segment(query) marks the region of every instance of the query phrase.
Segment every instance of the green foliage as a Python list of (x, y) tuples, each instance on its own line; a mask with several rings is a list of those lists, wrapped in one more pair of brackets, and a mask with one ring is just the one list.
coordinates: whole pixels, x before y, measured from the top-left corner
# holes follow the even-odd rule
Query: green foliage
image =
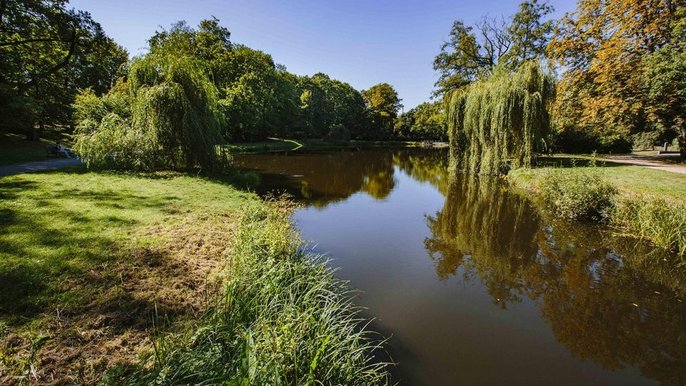
[(544, 200), (552, 205), (560, 216), (572, 219), (576, 219), (600, 221), (609, 217), (614, 201), (614, 197), (617, 192), (613, 186), (601, 178), (597, 173), (550, 173), (542, 179), (539, 188)]
[(626, 143), (630, 142), (630, 136), (640, 132), (674, 130), (674, 120), (683, 109), (679, 107), (679, 91), (684, 89), (679, 84), (679, 72), (683, 72), (684, 57), (677, 52), (684, 50), (677, 48), (684, 38), (676, 27), (684, 19), (683, 2), (668, 0), (584, 0), (578, 2), (575, 11), (567, 15), (558, 23), (548, 49), (549, 58), (564, 70), (558, 85), (558, 97), (553, 108), (556, 122), (561, 126), (576, 126), (578, 131), (586, 131), (588, 136), (601, 139), (599, 143), (616, 142), (620, 137)]
[(503, 58), (511, 68), (515, 68), (525, 62), (533, 60), (537, 60), (545, 57), (545, 51), (553, 31), (553, 20), (543, 20), (554, 11), (554, 8), (544, 0), (531, 0), (520, 3), (518, 12), (514, 15), (510, 24), (507, 30), (507, 36), (511, 42), (511, 46)]
[(477, 174), (496, 174), (510, 167), (526, 167), (532, 165), (537, 150), (543, 147), (542, 139), (545, 138), (550, 128), (550, 120), (547, 109), (554, 95), (554, 83), (552, 77), (544, 71), (538, 62), (527, 62), (514, 72), (500, 67), (492, 77), (472, 84), (454, 92), (449, 97), (448, 125), (451, 153), (451, 168)]
[(99, 24), (92, 20), (88, 13), (66, 8), (67, 1), (31, 0), (1, 2), (2, 28), (0, 35), (0, 111), (0, 130), (17, 132), (24, 131), (30, 139), (37, 139), (40, 133), (36, 129), (51, 125), (72, 126), (71, 107), (79, 88), (92, 87), (96, 93), (104, 93), (121, 73), (121, 68), (127, 60), (127, 52), (106, 36)]
[(162, 168), (179, 169), (201, 168), (212, 171), (221, 166), (215, 146), (222, 142), (220, 132), (224, 119), (219, 109), (217, 90), (197, 61), (190, 57), (156, 54), (151, 54), (132, 64), (127, 82), (101, 98), (94, 96), (91, 91), (84, 92), (77, 100), (75, 108), (79, 122), (76, 137), (75, 149), (89, 167), (140, 170), (153, 170)]
[[(549, 180), (573, 181), (574, 186), (589, 185), (599, 186), (595, 182), (585, 180), (598, 178), (618, 191), (614, 195), (612, 207), (605, 209), (606, 221), (623, 235), (644, 239), (682, 257), (686, 256), (686, 176), (666, 171), (661, 171), (638, 166), (578, 167), (547, 169), (549, 168), (519, 169), (508, 175), (509, 181), (522, 190), (541, 195), (543, 185), (550, 184)], [(554, 192), (549, 200), (555, 200), (556, 196)]]
[(648, 88), (648, 96), (651, 103), (649, 110), (650, 117), (662, 125), (675, 131), (678, 135), (682, 160), (686, 160), (686, 9), (681, 8), (673, 22), (672, 42), (644, 57), (643, 62), (645, 69), (645, 77)]
[(388, 137), (392, 134), (393, 124), (399, 110), (402, 106), (401, 101), (395, 89), (390, 85), (386, 83), (381, 83), (361, 92), (367, 107), (367, 113), (369, 120), (369, 124), (368, 131), (364, 134), (364, 138), (382, 139)]
[(601, 133), (571, 124), (566, 124), (552, 135), (553, 151), (558, 152), (572, 154), (588, 154), (595, 152), (606, 154), (618, 154), (631, 152), (632, 148), (632, 142), (624, 136), (617, 134)]
[(428, 139), (439, 140), (447, 140), (447, 124), (444, 103), (440, 102), (424, 103), (419, 105), (398, 117), (395, 123), (394, 130), (394, 136), (405, 139), (418, 140)]
[(350, 141), (351, 137), (350, 132), (344, 125), (339, 124), (332, 127), (326, 137), (327, 139), (337, 141)]
[(448, 39), (441, 48), (441, 52), (434, 59), (434, 69), (441, 74), (436, 84), (435, 95), (442, 96), (449, 92), (460, 88), (480, 79), (490, 76), (499, 65), (514, 69), (526, 61), (543, 59), (545, 51), (552, 29), (552, 21), (544, 19), (554, 10), (547, 1), (527, 0), (521, 3), (518, 11), (512, 18), (509, 24), (503, 19), (492, 19), (485, 17), (472, 28), (459, 19), (453, 23)]
[(155, 363), (150, 370), (139, 366), (127, 380), (113, 380), (117, 384), (140, 385), (213, 384), (242, 385), (371, 385), (384, 384), (388, 381), (386, 367), (373, 359), (373, 352), (379, 348), (367, 331), (360, 327), (360, 310), (352, 305), (347, 284), (335, 278), (333, 271), (319, 258), (303, 254), (289, 221), (290, 209), (286, 203), (277, 203), (270, 206), (254, 206), (247, 210), (239, 228), (222, 304), (202, 321), (201, 325), (188, 340), (162, 341), (157, 344)]

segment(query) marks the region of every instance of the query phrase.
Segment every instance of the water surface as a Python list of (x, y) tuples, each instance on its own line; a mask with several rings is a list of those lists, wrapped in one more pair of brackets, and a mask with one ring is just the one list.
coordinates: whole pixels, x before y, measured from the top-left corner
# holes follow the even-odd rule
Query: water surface
[(368, 308), (377, 329), (390, 336), (389, 351), (398, 364), (394, 374), (401, 385), (686, 385), (686, 275), (667, 256), (635, 241), (615, 237), (610, 231), (554, 219), (554, 215), (536, 208), (529, 200), (509, 191), (507, 184), (498, 178), (449, 177), (445, 150), (392, 150), (386, 149), (319, 153), (286, 153), (237, 156), (238, 164), (261, 174), (260, 192), (286, 191), (305, 204), (293, 217), (305, 240), (309, 240), (317, 252), (329, 254), (340, 276), (362, 291), (357, 303)]

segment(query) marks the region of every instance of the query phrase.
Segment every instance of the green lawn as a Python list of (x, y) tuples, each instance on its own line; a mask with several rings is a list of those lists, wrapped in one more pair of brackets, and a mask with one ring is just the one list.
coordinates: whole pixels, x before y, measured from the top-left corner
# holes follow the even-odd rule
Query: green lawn
[[(209, 299), (211, 278), (222, 263), (221, 256), (231, 243), (231, 233), (240, 214), (262, 204), (255, 195), (239, 191), (225, 183), (177, 174), (135, 175), (101, 174), (70, 171), (36, 173), (0, 178), (0, 343), (0, 384), (4, 384), (3, 376), (20, 375), (31, 365), (35, 365), (39, 383), (53, 376), (65, 380), (74, 374), (83, 373), (82, 382), (91, 383), (110, 363), (135, 361), (140, 352), (151, 349), (149, 336), (154, 327), (178, 326), (199, 317)], [(52, 358), (45, 367), (39, 365), (44, 358)]]
[(371, 358), (376, 342), (360, 324), (360, 310), (351, 303), (349, 288), (319, 259), (301, 254), (302, 247), (289, 221), (293, 206), (285, 201), (266, 203), (253, 194), (241, 191), (225, 181), (175, 173), (135, 174), (95, 173), (75, 169), (44, 173), (33, 173), (0, 178), (0, 384), (153, 384), (267, 384), (278, 378), (285, 384), (384, 384), (387, 374), (385, 365)]

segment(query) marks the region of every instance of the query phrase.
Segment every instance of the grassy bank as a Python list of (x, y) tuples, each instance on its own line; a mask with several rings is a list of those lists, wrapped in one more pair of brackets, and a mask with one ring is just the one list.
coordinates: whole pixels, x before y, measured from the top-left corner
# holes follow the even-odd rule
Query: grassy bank
[[(181, 374), (208, 381), (250, 379), (262, 369), (298, 384), (307, 379), (321, 380), (329, 374), (353, 374), (369, 381), (382, 377), (382, 370), (367, 365), (370, 355), (364, 335), (351, 332), (356, 319), (343, 285), (333, 279), (330, 272), (315, 259), (303, 256), (296, 251), (298, 244), (288, 222), (288, 208), (264, 203), (254, 194), (244, 193), (225, 182), (177, 174), (131, 175), (70, 171), (0, 177), (0, 384), (60, 382), (64, 384), (97, 383), (112, 368), (119, 369), (108, 376), (118, 382), (144, 383), (153, 378), (158, 382), (173, 384)], [(321, 363), (331, 367), (331, 360), (341, 361), (342, 371), (324, 373)], [(275, 358), (262, 357), (268, 352), (280, 356), (279, 366), (271, 367)], [(261, 350), (269, 344), (281, 346), (282, 351)], [(231, 366), (219, 366), (232, 358), (238, 360)], [(203, 357), (202, 366), (193, 360)]]
[(224, 149), (232, 153), (249, 153), (274, 152), (300, 150), (323, 150), (355, 148), (401, 147), (419, 147), (423, 146), (422, 142), (402, 141), (360, 141), (356, 140), (350, 141), (334, 141), (319, 139), (274, 139), (258, 142), (235, 143), (224, 145)]
[(547, 167), (531, 169), (520, 169), (512, 171), (507, 179), (519, 189), (531, 193), (544, 200), (565, 217), (576, 217), (574, 213), (597, 211), (596, 217), (601, 217), (618, 231), (627, 235), (647, 240), (660, 247), (670, 250), (682, 258), (686, 256), (686, 175), (636, 166), (612, 165), (614, 166), (585, 166), (554, 168)]

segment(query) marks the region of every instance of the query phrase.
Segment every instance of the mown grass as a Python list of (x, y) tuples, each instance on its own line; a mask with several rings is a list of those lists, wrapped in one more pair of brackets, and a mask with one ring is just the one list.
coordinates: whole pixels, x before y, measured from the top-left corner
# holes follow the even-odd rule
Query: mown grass
[[(345, 286), (331, 277), (331, 271), (316, 258), (299, 253), (297, 239), (288, 221), (289, 210), (265, 204), (256, 195), (239, 191), (227, 182), (173, 173), (139, 174), (92, 173), (74, 170), (48, 173), (36, 173), (0, 178), (0, 384), (42, 383), (97, 384), (113, 365), (120, 369), (109, 377), (119, 382), (144, 383), (151, 379), (163, 384), (187, 383), (186, 378), (209, 382), (219, 379), (248, 380), (281, 379), (292, 384), (340, 379), (343, 384), (372, 384), (384, 377), (382, 368), (370, 361), (373, 344), (358, 328), (360, 323)], [(151, 362), (137, 359), (154, 352), (152, 370), (143, 367)], [(129, 372), (139, 363), (139, 371)]]
[[(222, 264), (216, 253), (230, 247), (230, 233), (242, 211), (259, 203), (256, 196), (238, 191), (227, 184), (176, 174), (133, 175), (63, 172), (37, 173), (0, 178), (0, 344), (0, 384), (30, 381), (42, 383), (55, 378), (66, 384), (95, 382), (112, 363), (134, 360), (144, 346), (150, 346), (149, 332), (163, 321), (171, 327), (191, 321), (202, 311), (211, 272)], [(129, 343), (117, 344), (120, 339)]]
[(198, 329), (183, 339), (161, 340), (157, 346), (152, 368), (121, 369), (110, 374), (109, 383), (135, 385), (219, 384), (234, 385), (377, 385), (389, 382), (385, 365), (372, 358), (380, 340), (364, 330), (358, 308), (352, 304), (352, 294), (345, 283), (335, 278), (331, 269), (318, 257), (305, 254), (289, 222), (290, 208), (283, 202), (275, 202), (245, 214), (238, 232), (236, 246), (227, 275), (228, 279), (222, 301), (203, 321)]
[[(515, 170), (508, 175), (508, 179), (518, 188), (541, 196), (554, 206), (565, 194), (570, 195), (573, 190), (588, 192), (594, 185), (588, 183), (588, 176), (601, 180), (603, 184), (608, 184), (616, 189), (616, 195), (606, 188), (605, 199), (599, 198), (599, 202), (612, 201), (612, 206), (606, 210), (609, 223), (621, 233), (646, 240), (658, 246), (671, 251), (682, 258), (686, 256), (686, 175), (636, 166), (603, 166), (583, 166), (573, 167), (521, 169)], [(580, 182), (573, 187), (566, 187), (555, 196), (550, 194), (550, 185), (561, 179)]]

